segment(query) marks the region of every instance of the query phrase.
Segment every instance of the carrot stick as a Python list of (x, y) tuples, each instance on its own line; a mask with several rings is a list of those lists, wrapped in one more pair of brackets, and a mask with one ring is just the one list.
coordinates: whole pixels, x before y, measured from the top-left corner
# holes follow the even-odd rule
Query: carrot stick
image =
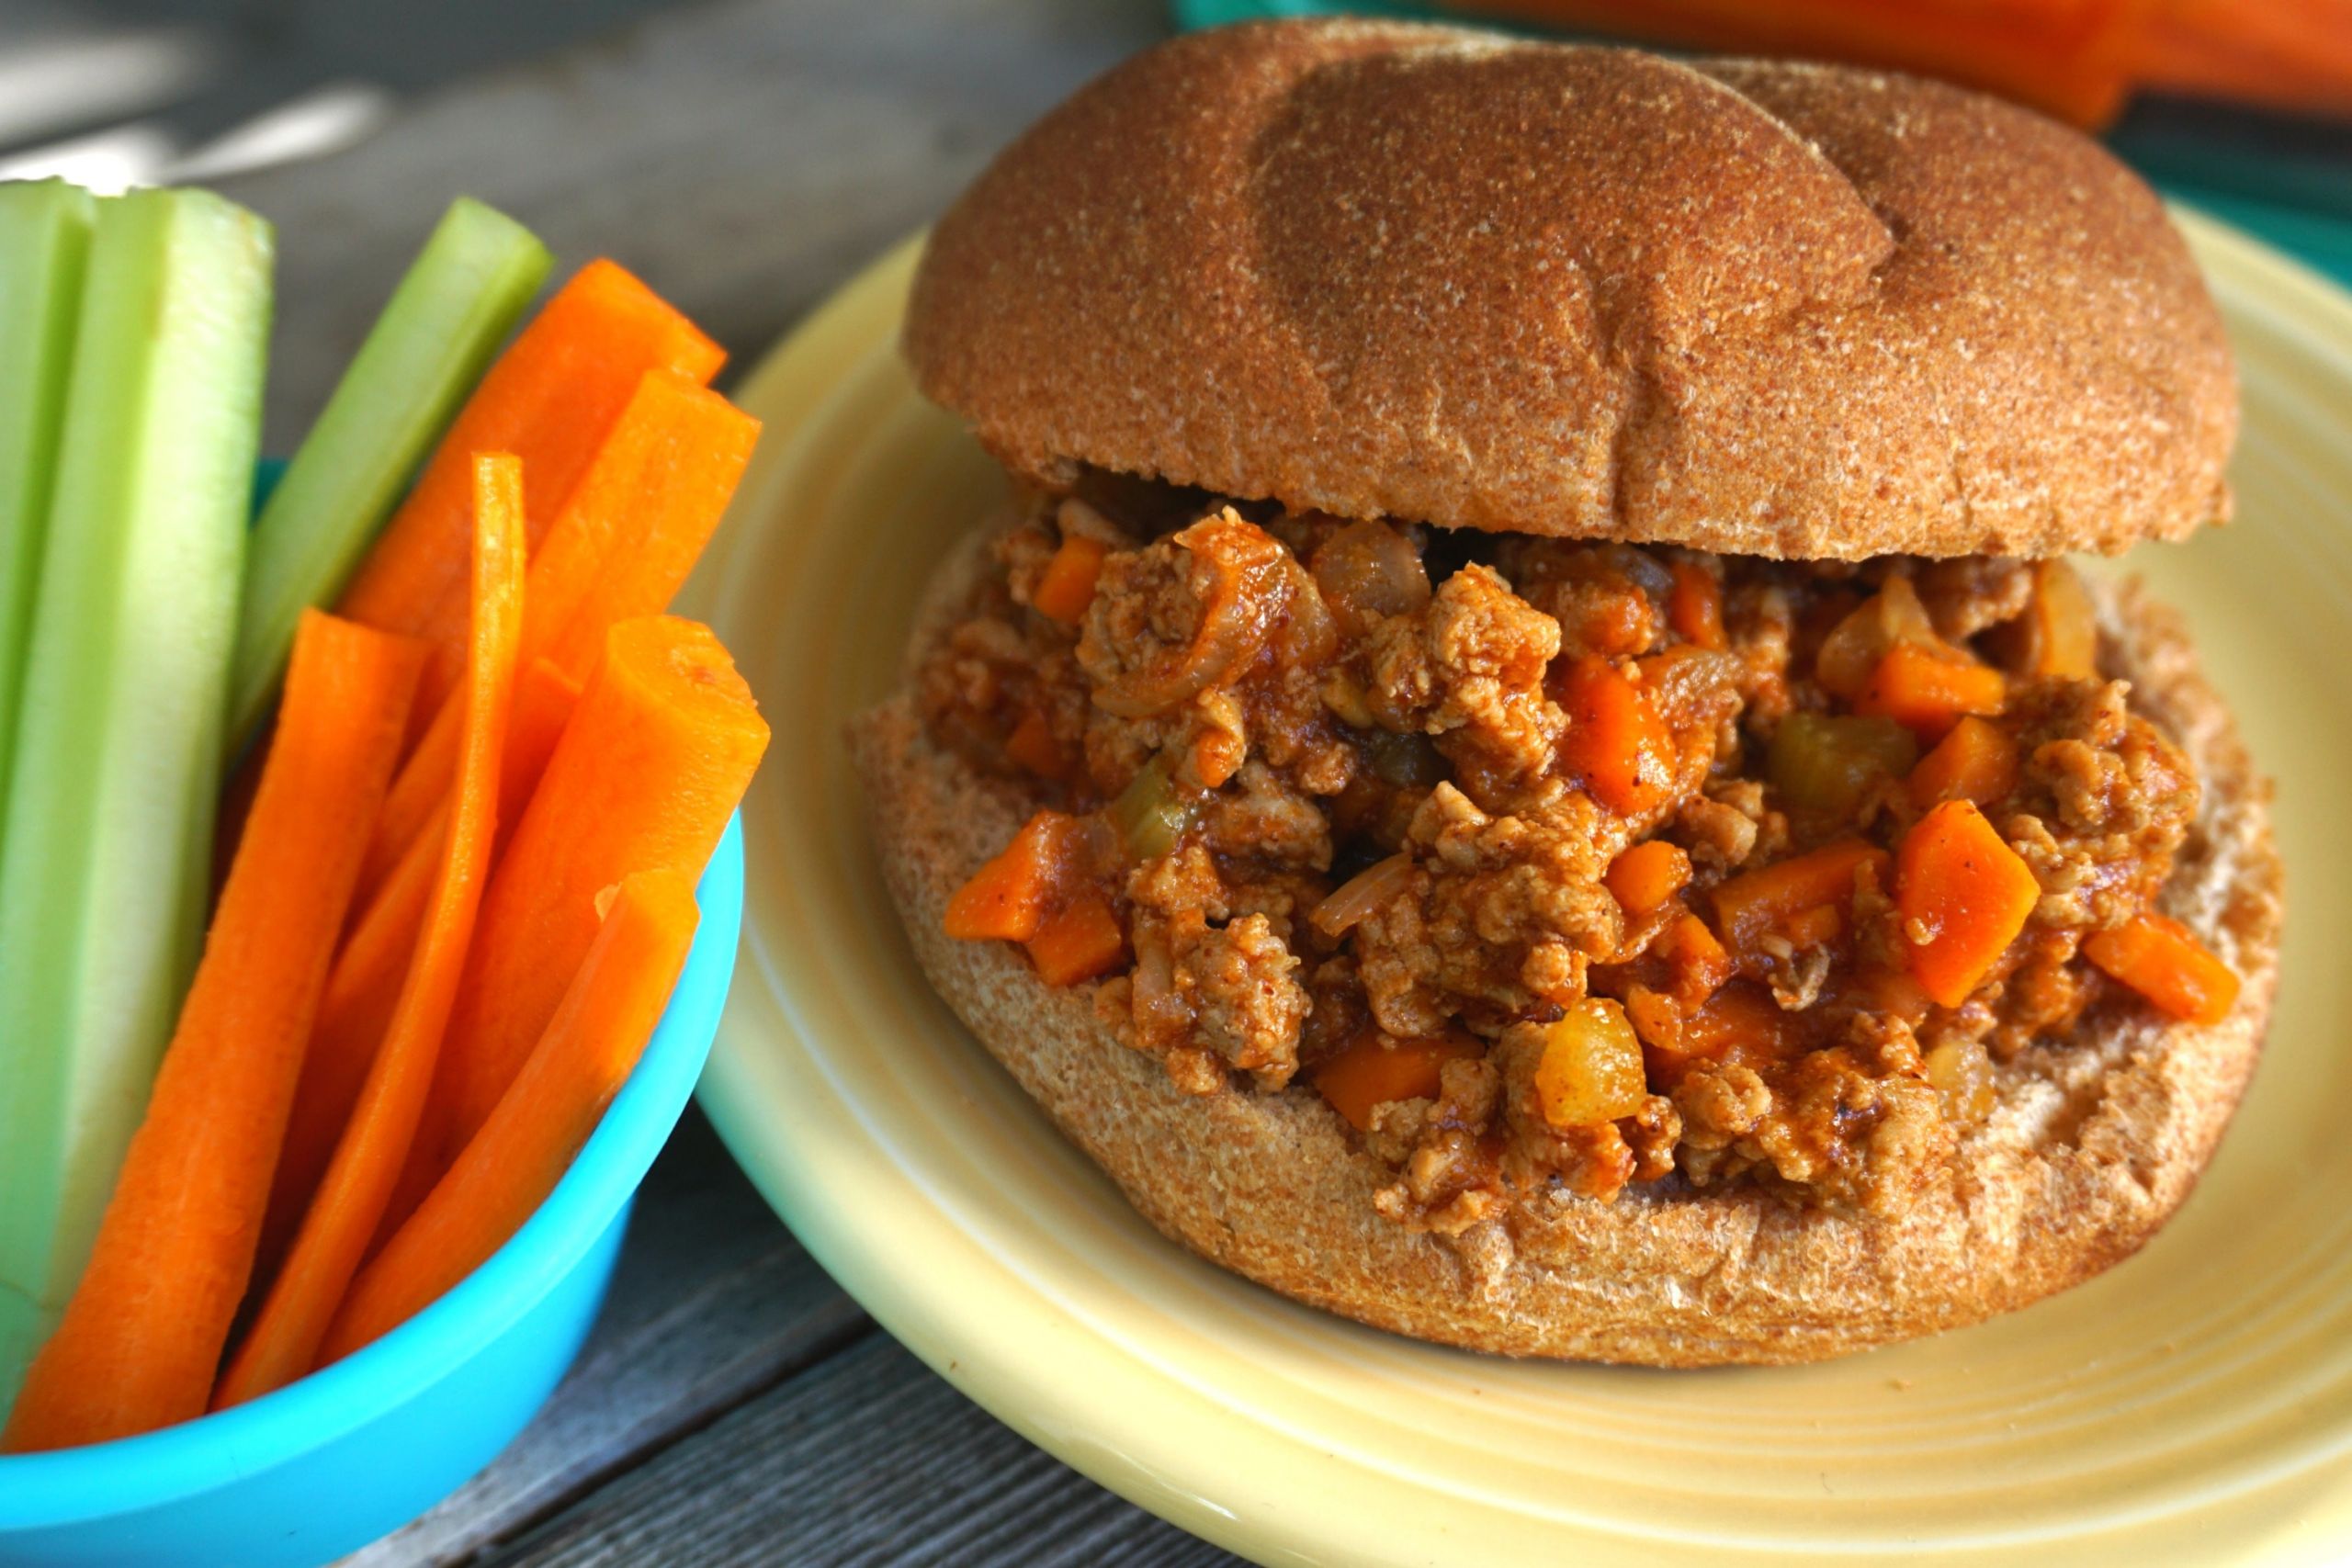
[(454, 1155), (481, 1126), (548, 1024), (596, 932), (595, 894), (638, 871), (667, 868), (695, 876), (709, 857), (770, 739), (749, 690), (713, 633), (697, 623), (660, 615), (617, 625), (485, 895), (480, 935), (456, 1000), (434, 1097), (442, 1121), (441, 1159)]
[[(501, 776), (501, 840), (514, 828), (579, 696), (582, 683), (547, 657), (532, 658), (517, 692)], [(411, 802), (402, 805), (401, 784), (421, 783), (417, 763), (437, 750), (454, 763), (460, 727), (437, 721), (397, 776), (371, 835), (369, 855), (374, 858), (397, 849), (379, 875), (370, 877), (376, 867), (363, 864), (362, 896), (390, 886), (403, 868), (421, 859), (430, 864), (435, 858), (447, 818), (447, 773), (432, 794), (413, 787)], [(422, 821), (387, 832), (396, 812), (423, 806)], [(461, 705), (453, 703), (444, 708), (444, 718), (458, 717)]]
[(514, 1084), (424, 1201), (361, 1272), (325, 1340), (322, 1363), (340, 1359), (403, 1323), (471, 1272), (514, 1234), (554, 1188), (636, 1065), (682, 971), (699, 916), (685, 876), (662, 869), (632, 874), (619, 886), (587, 956)]
[(2170, 0), (2155, 7), (2136, 46), (2134, 63), (2143, 83), (2161, 89), (2199, 96), (2249, 98), (2273, 107), (2342, 118), (2352, 96), (2352, 8), (2340, 0), (2302, 0), (2299, 3), (2250, 6), (2240, 0)]
[[(533, 664), (517, 691), (502, 765), (498, 828), (493, 839), (492, 866), (498, 865), (580, 697), (580, 686), (544, 658)], [(446, 802), (414, 841), (381, 890), (381, 916), (355, 930), (352, 945), (363, 976), (370, 965), (380, 968), (391, 933), (406, 932), (410, 942), (421, 918), (422, 896), (416, 890), (429, 885), (447, 828)], [(422, 1201), (439, 1165), (424, 1155), (441, 1148), (431, 1103), (377, 1236), (379, 1241)], [(333, 1119), (327, 1148), (347, 1117), (367, 1057), (362, 1055), (359, 1067), (323, 1068), (339, 1100), (322, 1100), (320, 1116)], [(389, 1003), (354, 1019), (367, 1054), (382, 1036)], [(313, 1184), (325, 1158), (322, 1153), (310, 1177)], [(289, 1194), (298, 1213), (306, 1196)], [(355, 998), (363, 1009), (368, 1005), (364, 992)], [(347, 1049), (339, 1043), (327, 1047), (331, 1054)], [(349, 1077), (348, 1088), (334, 1080)]]
[(724, 360), (723, 351), (630, 274), (609, 259), (592, 262), (560, 290), (488, 372), (341, 599), (339, 612), (352, 618), (455, 648), (466, 639), (475, 453), (512, 452), (531, 477), (525, 517), (526, 549), (534, 549), (563, 511), (647, 371), (665, 368), (707, 383)]
[[(687, 577), (730, 501), (760, 430), (759, 423), (686, 378), (657, 370), (647, 375), (530, 562), (521, 658), (526, 667), (547, 657), (576, 682), (586, 681), (612, 624), (662, 612)], [(458, 733), (456, 705), (447, 704), (403, 767), (386, 804), (362, 876), (363, 896), (379, 885), (427, 827), (454, 774)], [(440, 700), (429, 673), (424, 701)]]
[[(446, 827), (446, 813), (435, 820), (356, 920), (339, 949), (303, 1065), (264, 1228), (255, 1277), (269, 1279), (302, 1218), (352, 1112), (396, 1005), (433, 887)], [(516, 685), (499, 777), (498, 832), (493, 838), (492, 861), (521, 815), (579, 695), (579, 685), (543, 659), (526, 671)]]
[(2142, 0), (1947, 0), (1889, 6), (1868, 0), (1780, 0), (1767, 6), (1749, 0), (1491, 0), (1483, 8), (1581, 31), (1597, 31), (1705, 50), (1845, 61), (1937, 76), (2017, 99), (2078, 126), (2094, 129), (2112, 118), (2127, 94), (2132, 48), (2147, 6)]
[(9, 1452), (60, 1448), (129, 1436), (202, 1415), (235, 1310), (244, 1293), (288, 1105), (364, 844), (360, 829), (390, 779), (425, 649), (422, 644), (308, 611), (297, 626), (283, 708), (243, 840), (141, 1124), (134, 1136), (86, 1268), (60, 1325), (33, 1364), (0, 1443)]
[(732, 499), (761, 431), (761, 423), (716, 393), (674, 375), (656, 373), (646, 378), (630, 407), (625, 427), (629, 436), (590, 476), (595, 483), (535, 556), (526, 615), (526, 646), (583, 682), (604, 650), (606, 632), (618, 622), (663, 613), (690, 574)]
[(406, 863), (356, 920), (336, 954), (306, 1051), (263, 1225), (254, 1278), (264, 1284), (274, 1280), (341, 1141), (399, 1003), (436, 878), (438, 853)]
[(409, 1149), (473, 931), (488, 865), (522, 611), (524, 543), (521, 466), (512, 456), (492, 455), (477, 462), (473, 636), (466, 689), (466, 735), (459, 788), (423, 931), (390, 1023), (351, 1119), (287, 1258), (245, 1338), (222, 1375), (214, 1404), (232, 1405), (272, 1391), (306, 1372), (374, 1232)]

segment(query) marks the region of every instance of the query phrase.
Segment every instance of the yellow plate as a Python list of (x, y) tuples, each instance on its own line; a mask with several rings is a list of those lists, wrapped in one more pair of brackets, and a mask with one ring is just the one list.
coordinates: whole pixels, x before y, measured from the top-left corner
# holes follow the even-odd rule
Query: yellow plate
[(1988, 1325), (1814, 1368), (1679, 1372), (1509, 1362), (1406, 1341), (1315, 1313), (1220, 1272), (1161, 1240), (1052, 1128), (931, 993), (904, 944), (867, 847), (842, 727), (893, 681), (913, 595), (931, 561), (1001, 492), (992, 465), (953, 421), (918, 400), (894, 351), (913, 251), (903, 247), (849, 286), (752, 377), (741, 400), (770, 425), (761, 458), (696, 592), (758, 693), (778, 739), (745, 811), (750, 854), (744, 963), (700, 1093), (732, 1151), (812, 1253), (893, 1333), (981, 1404), (1092, 1477), (1196, 1533), (1265, 1562), (1747, 1563), (1941, 1551), (1947, 1562), (2329, 1562), (2352, 1554), (2352, 964), (2332, 947), (2352, 925), (2346, 863), (2352, 717), (2336, 684), (2352, 654), (2352, 300), (2235, 232), (2185, 216), (2239, 350), (2246, 414), (2235, 473), (2243, 522), (2132, 560), (2192, 615), (2212, 670), (2275, 776), (2293, 905), (2282, 992), (2266, 1064), (2203, 1189), (2144, 1254), (2083, 1289)]

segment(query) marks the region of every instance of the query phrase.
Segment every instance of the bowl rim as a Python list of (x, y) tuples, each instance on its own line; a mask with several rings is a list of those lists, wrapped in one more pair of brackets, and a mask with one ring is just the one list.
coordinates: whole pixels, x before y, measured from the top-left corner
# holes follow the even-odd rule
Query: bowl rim
[(403, 1405), (515, 1326), (571, 1271), (623, 1210), (680, 1118), (706, 1061), (732, 976), (741, 919), (744, 861), (740, 814), (731, 818), (697, 885), (701, 919), (683, 971), (644, 1054), (569, 1169), (545, 1201), (495, 1254), (423, 1312), (357, 1352), (249, 1403), (151, 1432), (85, 1447), (0, 1457), (0, 1536), (124, 1515), (217, 1490), (339, 1440)]

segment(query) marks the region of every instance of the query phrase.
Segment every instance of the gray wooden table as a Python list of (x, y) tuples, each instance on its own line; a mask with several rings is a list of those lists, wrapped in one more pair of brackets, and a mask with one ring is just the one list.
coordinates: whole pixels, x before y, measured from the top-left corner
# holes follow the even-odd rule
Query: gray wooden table
[[(745, 365), (868, 257), (933, 215), (998, 145), (1081, 80), (1158, 35), (1165, 22), (1150, 0), (742, 0), (663, 11), (591, 44), (467, 82), (400, 107), (390, 124), (347, 152), (221, 186), (280, 224), (280, 320), (272, 386), (271, 443), (282, 450), (319, 402), (409, 254), (451, 195), (469, 191), (518, 216), (571, 263), (611, 253), (708, 327)], [(432, 1513), (356, 1556), (356, 1562), (1213, 1562), (1224, 1555), (1129, 1506), (1013, 1436), (881, 1333), (768, 1212), (699, 1115), (692, 1111), (646, 1183), (606, 1312), (578, 1366), (538, 1420), (491, 1469)]]

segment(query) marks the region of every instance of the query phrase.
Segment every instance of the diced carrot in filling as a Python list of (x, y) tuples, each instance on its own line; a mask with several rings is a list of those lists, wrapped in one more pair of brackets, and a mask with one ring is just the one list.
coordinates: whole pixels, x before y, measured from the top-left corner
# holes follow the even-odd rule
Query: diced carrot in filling
[(2005, 701), (2007, 682), (2001, 671), (1988, 665), (1963, 660), (1915, 643), (1900, 642), (1889, 649), (1855, 701), (1855, 712), (1865, 716), (1884, 715), (1903, 724), (1929, 745), (1940, 739), (1963, 715), (1998, 714)]
[(1909, 578), (1891, 577), (1878, 592), (1844, 615), (1826, 636), (1815, 657), (1814, 677), (1828, 694), (1849, 701), (1859, 696), (1891, 648), (1909, 644), (1933, 649), (1943, 646)]
[(1843, 907), (1852, 898), (1857, 872), (1868, 865), (1883, 875), (1888, 858), (1885, 852), (1857, 837), (1839, 840), (1822, 848), (1733, 878), (1718, 886), (1713, 892), (1714, 908), (1733, 951), (1752, 955), (1760, 939), (1806, 911), (1824, 905)]
[(2215, 1025), (2230, 1013), (2242, 985), (2239, 976), (2178, 921), (2150, 911), (2112, 929), (2094, 933), (2083, 942), (2083, 951), (2092, 963), (2172, 1016), (2200, 1025)]
[(1036, 812), (1002, 853), (982, 865), (951, 899), (942, 922), (946, 934), (960, 940), (1004, 940), (1025, 942), (1034, 937), (1058, 892), (1057, 884), (1064, 872), (1068, 838), (1079, 825), (1075, 818), (1051, 809)]
[(1893, 969), (1868, 965), (1838, 977), (1834, 994), (1846, 1005), (1887, 1018), (1899, 1019), (1915, 1026), (1926, 1020), (1934, 1004), (1908, 968)]
[(1948, 800), (1965, 799), (1981, 807), (2004, 798), (2017, 787), (2019, 761), (2017, 744), (2002, 728), (1977, 716), (1962, 717), (1950, 731), (1915, 767), (1907, 783), (1913, 802), (1923, 809)]
[(1755, 1062), (1772, 1059), (1791, 1053), (1797, 1045), (1795, 1022), (1762, 987), (1750, 981), (1724, 986), (1701, 1006), (1685, 1013), (1682, 1031), (1682, 1050), (1686, 1055)]
[(1912, 973), (1933, 1000), (1943, 1007), (1959, 1007), (1985, 977), (2020, 931), (2040, 899), (2040, 886), (2032, 872), (1972, 802), (1955, 799), (1930, 809), (1907, 833), (1896, 859), (1895, 902), (1904, 925)]
[(1436, 1098), (1440, 1092), (1442, 1069), (1448, 1061), (1477, 1057), (1484, 1052), (1480, 1043), (1466, 1034), (1451, 1034), (1430, 1039), (1391, 1042), (1369, 1031), (1313, 1070), (1313, 1084), (1338, 1113), (1359, 1132), (1370, 1130), (1375, 1107), (1396, 1100)]
[(1692, 871), (1688, 854), (1679, 846), (1662, 840), (1651, 840), (1633, 846), (1618, 855), (1604, 875), (1605, 885), (1628, 915), (1638, 918), (1661, 907), (1688, 883)]
[(1635, 816), (1664, 804), (1672, 781), (1672, 735), (1649, 695), (1604, 659), (1587, 657), (1577, 660), (1558, 680), (1555, 697), (1569, 719), (1557, 753), (1564, 773), (1584, 785), (1600, 803), (1622, 815)]
[(1673, 570), (1673, 585), (1668, 600), (1668, 625), (1685, 640), (1706, 649), (1722, 649), (1727, 645), (1722, 615), (1722, 586), (1716, 576), (1697, 564), (1687, 560), (1677, 563)]
[(1040, 613), (1062, 624), (1076, 626), (1083, 617), (1093, 598), (1100, 571), (1107, 551), (1102, 542), (1080, 535), (1065, 537), (1049, 561), (1032, 595), (1032, 605)]
[(1686, 1005), (1638, 986), (1630, 993), (1624, 1008), (1648, 1054), (1645, 1059), (1658, 1084), (1670, 1088), (1694, 1060), (1719, 1060), (1759, 1066), (1794, 1055), (1805, 1046), (1801, 1015), (1784, 1011), (1763, 986), (1749, 980), (1727, 984), (1696, 1005)]
[(1637, 984), (1628, 991), (1623, 1004), (1626, 1014), (1645, 1047), (1670, 1053), (1682, 1051), (1683, 1010), (1670, 996)]
[(1782, 923), (1781, 934), (1800, 952), (1834, 942), (1842, 932), (1845, 924), (1839, 908), (1833, 904), (1823, 904), (1794, 913)]
[(1026, 945), (1040, 977), (1049, 986), (1065, 987), (1097, 977), (1116, 966), (1125, 953), (1125, 934), (1111, 902), (1100, 892), (1087, 888), (1060, 909), (1044, 918)]
[(1009, 760), (1037, 776), (1055, 782), (1066, 782), (1071, 771), (1071, 762), (1052, 733), (1051, 727), (1041, 713), (1035, 710), (1025, 713), (1005, 741), (1005, 753)]
[(1654, 942), (1653, 949), (1673, 967), (1672, 993), (1677, 1000), (1688, 1007), (1697, 1007), (1732, 976), (1736, 965), (1711, 928), (1695, 914), (1683, 913)]

